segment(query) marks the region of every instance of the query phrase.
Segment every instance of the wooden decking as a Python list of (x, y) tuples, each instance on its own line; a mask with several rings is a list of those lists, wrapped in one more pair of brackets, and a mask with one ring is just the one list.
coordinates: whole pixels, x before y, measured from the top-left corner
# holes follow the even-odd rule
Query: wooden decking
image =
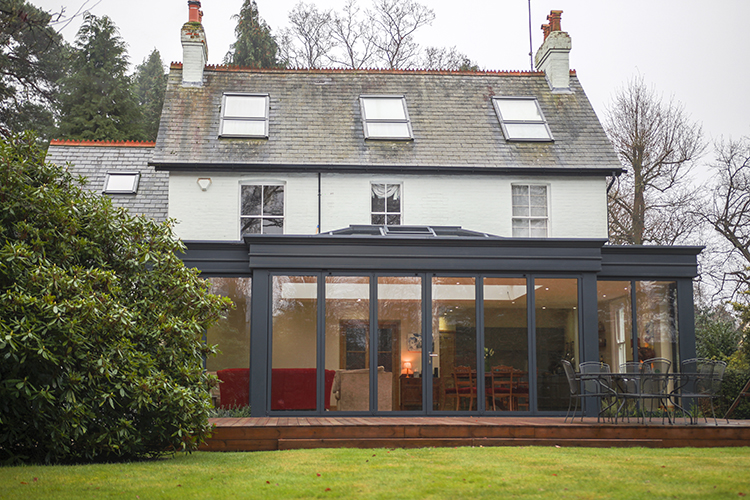
[(728, 422), (720, 420), (717, 426), (711, 421), (694, 425), (664, 425), (656, 420), (648, 424), (624, 423), (597, 423), (595, 418), (566, 423), (563, 418), (518, 417), (340, 417), (334, 418), (310, 417), (220, 418), (210, 420), (216, 426), (214, 434), (200, 449), (210, 451), (258, 451), (321, 448), (394, 448), (479, 446), (567, 446), (594, 447), (709, 447), (750, 446), (750, 421), (735, 420)]

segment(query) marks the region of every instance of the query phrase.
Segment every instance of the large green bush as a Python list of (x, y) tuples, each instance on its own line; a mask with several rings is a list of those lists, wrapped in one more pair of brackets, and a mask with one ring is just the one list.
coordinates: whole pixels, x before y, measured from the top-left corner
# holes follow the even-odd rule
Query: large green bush
[(60, 462), (135, 459), (194, 449), (211, 431), (207, 418), (210, 402), (206, 387), (210, 381), (202, 368), (202, 358), (214, 351), (202, 341), (203, 331), (230, 307), (229, 300), (212, 295), (195, 270), (185, 268), (177, 254), (184, 247), (172, 234), (171, 225), (132, 216), (106, 199), (81, 189), (81, 184), (62, 168), (44, 163), (44, 154), (31, 134), (0, 140), (0, 462)]

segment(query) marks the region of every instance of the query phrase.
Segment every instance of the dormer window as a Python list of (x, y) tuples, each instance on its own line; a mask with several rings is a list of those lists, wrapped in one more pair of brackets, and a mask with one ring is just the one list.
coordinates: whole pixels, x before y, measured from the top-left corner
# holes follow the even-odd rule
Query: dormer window
[(136, 194), (138, 187), (140, 174), (136, 172), (117, 172), (115, 173), (108, 173), (105, 182), (103, 192), (107, 194)]
[(269, 94), (252, 94), (224, 93), (222, 102), (221, 119), (219, 136), (227, 137), (269, 138)]
[(375, 96), (362, 95), (360, 100), (365, 138), (383, 140), (409, 140), (413, 139), (411, 126), (404, 96), (381, 95)]
[(554, 141), (549, 128), (536, 99), (532, 97), (496, 97), (492, 100), (505, 137), (507, 141)]

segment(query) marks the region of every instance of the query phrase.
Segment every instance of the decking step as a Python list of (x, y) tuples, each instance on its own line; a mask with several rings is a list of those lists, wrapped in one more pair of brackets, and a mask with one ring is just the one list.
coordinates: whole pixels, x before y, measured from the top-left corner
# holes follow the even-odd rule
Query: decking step
[(282, 439), (278, 440), (278, 450), (329, 448), (416, 448), (439, 447), (488, 447), (511, 446), (550, 446), (573, 447), (660, 447), (662, 441), (658, 439), (624, 439), (620, 440), (602, 439), (547, 439), (525, 438), (433, 438), (429, 439), (421, 438), (394, 439), (384, 438), (350, 439), (329, 438), (321, 439)]

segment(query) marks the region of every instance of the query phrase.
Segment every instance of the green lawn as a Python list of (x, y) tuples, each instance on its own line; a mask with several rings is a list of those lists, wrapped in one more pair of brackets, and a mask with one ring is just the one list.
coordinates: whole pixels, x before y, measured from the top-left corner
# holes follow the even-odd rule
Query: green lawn
[(0, 499), (82, 499), (94, 498), (161, 499), (247, 499), (330, 498), (467, 499), (482, 498), (661, 499), (666, 498), (725, 499), (750, 495), (750, 448), (613, 449), (522, 447), (497, 448), (329, 450), (239, 453), (198, 453), (150, 462), (105, 465), (0, 467)]

